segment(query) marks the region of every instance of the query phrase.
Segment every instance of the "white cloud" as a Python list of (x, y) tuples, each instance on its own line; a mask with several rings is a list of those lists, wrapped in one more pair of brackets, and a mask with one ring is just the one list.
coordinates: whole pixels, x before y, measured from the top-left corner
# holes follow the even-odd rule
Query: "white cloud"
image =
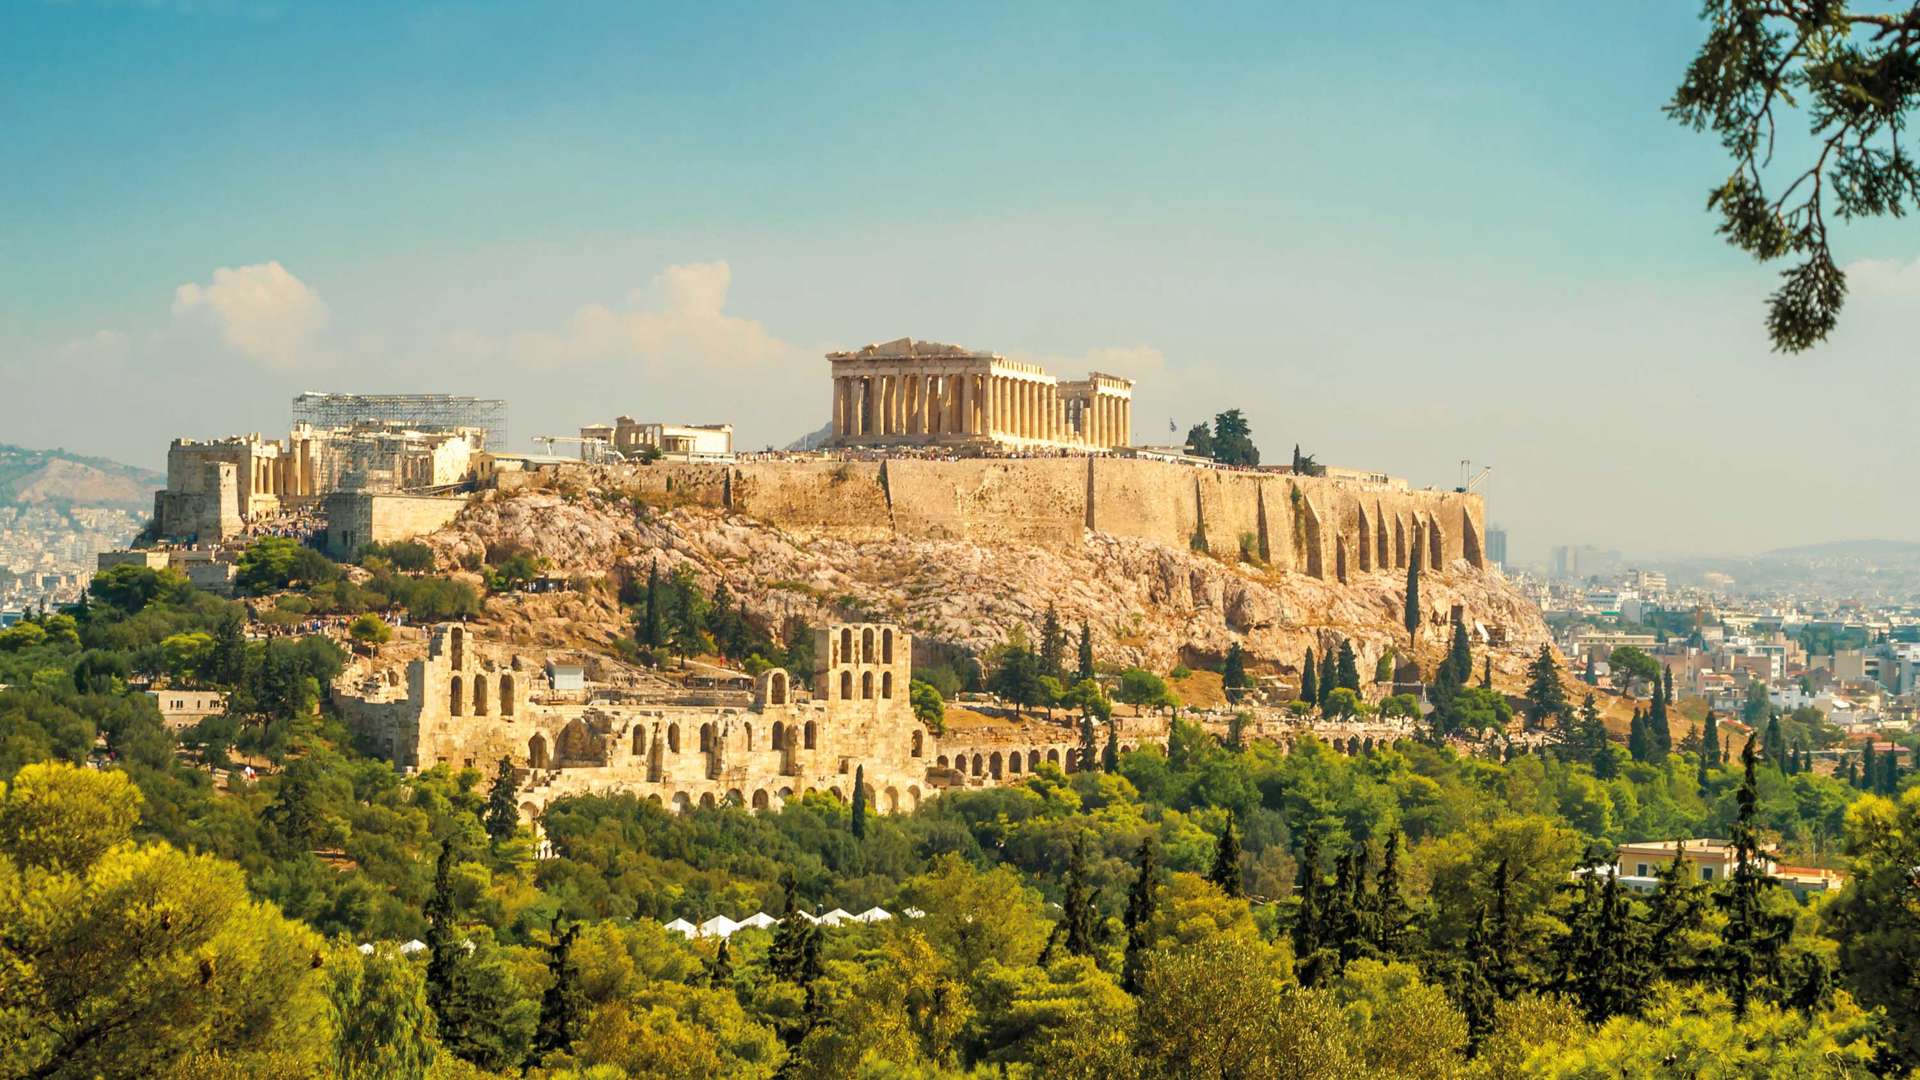
[(1899, 298), (1920, 298), (1920, 258), (1905, 261), (1889, 259), (1862, 259), (1848, 264), (1845, 269), (1851, 291), (1866, 296), (1881, 296)]
[(176, 289), (171, 311), (178, 322), (201, 322), (215, 330), (230, 349), (270, 367), (291, 368), (310, 339), (326, 324), (330, 312), (318, 293), (275, 261), (214, 271), (210, 284), (186, 283)]
[(769, 333), (759, 321), (726, 314), (725, 309), (731, 282), (730, 264), (722, 260), (670, 266), (653, 278), (649, 290), (634, 290), (623, 309), (594, 304), (579, 307), (563, 331), (514, 334), (506, 350), (522, 363), (537, 367), (579, 366), (614, 359), (629, 359), (655, 372), (676, 368), (719, 366), (745, 368), (791, 358), (795, 348)]

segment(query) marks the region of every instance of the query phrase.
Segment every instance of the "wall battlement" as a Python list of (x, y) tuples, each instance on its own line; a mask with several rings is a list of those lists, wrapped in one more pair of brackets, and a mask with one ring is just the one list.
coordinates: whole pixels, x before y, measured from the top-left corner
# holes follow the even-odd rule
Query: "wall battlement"
[(1037, 545), (1061, 550), (1079, 545), (1084, 530), (1199, 550), (1226, 558), (1249, 557), (1277, 568), (1329, 580), (1347, 580), (1352, 574), (1404, 569), (1414, 560), (1436, 571), (1459, 561), (1484, 568), (1484, 503), (1478, 495), (1447, 491), (1411, 491), (1396, 485), (1358, 479), (1219, 470), (1151, 460), (1093, 457), (854, 461), (813, 460), (707, 464), (610, 465), (593, 468), (594, 481), (651, 498), (719, 507), (767, 522), (791, 534), (862, 541), (957, 539), (983, 544)]

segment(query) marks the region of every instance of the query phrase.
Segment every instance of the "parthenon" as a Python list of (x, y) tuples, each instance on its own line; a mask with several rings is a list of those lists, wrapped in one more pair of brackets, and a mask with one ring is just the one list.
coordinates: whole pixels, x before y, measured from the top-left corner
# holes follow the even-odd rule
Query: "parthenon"
[(887, 445), (1006, 444), (1012, 446), (1103, 450), (1130, 444), (1132, 379), (1095, 372), (1082, 381), (1062, 381), (1036, 364), (955, 346), (903, 338), (853, 351), (828, 353), (833, 379), (833, 442), (837, 445)]

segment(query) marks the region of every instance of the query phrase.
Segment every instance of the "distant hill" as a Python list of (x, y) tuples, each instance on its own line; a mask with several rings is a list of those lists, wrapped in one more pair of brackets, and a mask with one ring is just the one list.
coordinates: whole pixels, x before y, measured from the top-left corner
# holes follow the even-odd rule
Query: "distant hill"
[(833, 436), (833, 426), (831, 422), (816, 431), (811, 432), (788, 444), (784, 449), (789, 452), (804, 452), (819, 449), (827, 444)]
[(1920, 542), (1876, 539), (1834, 541), (1769, 550), (1757, 558), (1830, 558), (1843, 557), (1866, 558), (1887, 558), (1920, 556)]
[(101, 507), (146, 514), (153, 506), (153, 492), (166, 484), (162, 474), (100, 458), (85, 457), (62, 450), (34, 450), (0, 443), (0, 506), (37, 506), (63, 510), (78, 507)]

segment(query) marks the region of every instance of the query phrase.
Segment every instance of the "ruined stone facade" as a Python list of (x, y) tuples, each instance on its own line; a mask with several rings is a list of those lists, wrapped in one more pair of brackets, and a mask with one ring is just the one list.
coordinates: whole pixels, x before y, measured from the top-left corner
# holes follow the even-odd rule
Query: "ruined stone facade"
[(166, 489), (155, 495), (155, 524), (161, 538), (216, 543), (243, 531), (248, 523), (289, 509), (315, 507), (327, 496), (338, 491), (418, 491), (459, 485), (472, 479), (486, 438), (483, 431), (424, 432), (373, 424), (326, 430), (297, 423), (286, 440), (264, 438), (258, 433), (209, 441), (177, 438), (169, 447)]
[(1098, 372), (1081, 381), (1063, 381), (1034, 364), (955, 346), (904, 339), (826, 355), (832, 366), (832, 439), (834, 445), (991, 445), (1104, 450), (1130, 444), (1132, 380)]
[[(812, 789), (850, 799), (856, 770), (863, 767), (871, 805), (880, 812), (909, 811), (947, 787), (1016, 781), (1047, 761), (1071, 771), (1080, 768), (1080, 739), (1068, 726), (1031, 722), (936, 734), (917, 719), (909, 704), (912, 638), (890, 624), (842, 624), (815, 631), (817, 666), (809, 693), (778, 668), (759, 675), (750, 693), (716, 689), (649, 694), (611, 687), (556, 692), (542, 674), (546, 664), (489, 653), (467, 627), (450, 624), (432, 628), (426, 655), (399, 667), (359, 661), (335, 683), (332, 700), (365, 745), (402, 768), (428, 768), (441, 763), (489, 770), (504, 756), (524, 771), (521, 812), (530, 819), (552, 800), (572, 794), (630, 792), (676, 809), (725, 801), (767, 809)], [(1121, 728), (1123, 746), (1165, 741), (1164, 729)]]

